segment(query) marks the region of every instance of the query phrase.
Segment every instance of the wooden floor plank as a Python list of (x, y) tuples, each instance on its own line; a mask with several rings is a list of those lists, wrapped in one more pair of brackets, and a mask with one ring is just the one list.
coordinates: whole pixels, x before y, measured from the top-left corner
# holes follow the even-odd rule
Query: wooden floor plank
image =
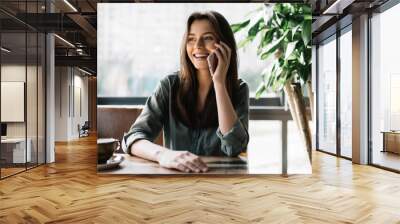
[(56, 144), (56, 163), (42, 166), (0, 181), (0, 223), (400, 223), (400, 175), (369, 166), (355, 165), (348, 161), (318, 152), (313, 153), (313, 175), (296, 175), (285, 177), (274, 175), (242, 176), (204, 176), (166, 177), (138, 176), (134, 177), (120, 176), (97, 176), (96, 171), (96, 137), (89, 137), (73, 142)]

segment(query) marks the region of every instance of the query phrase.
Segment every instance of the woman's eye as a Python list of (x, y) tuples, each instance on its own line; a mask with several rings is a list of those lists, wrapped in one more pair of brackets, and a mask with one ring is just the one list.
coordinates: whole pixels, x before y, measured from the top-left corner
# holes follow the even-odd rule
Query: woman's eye
[(211, 36), (207, 36), (203, 38), (205, 39), (203, 40), (210, 41), (214, 40), (215, 39)]
[(193, 38), (188, 38), (187, 42), (194, 42), (196, 40)]

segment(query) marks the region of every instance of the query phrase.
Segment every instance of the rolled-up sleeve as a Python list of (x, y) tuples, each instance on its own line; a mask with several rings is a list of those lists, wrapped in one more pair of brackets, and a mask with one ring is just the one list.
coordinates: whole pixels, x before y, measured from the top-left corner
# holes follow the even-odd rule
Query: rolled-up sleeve
[(238, 119), (233, 126), (228, 132), (223, 135), (218, 127), (216, 133), (221, 141), (221, 149), (227, 156), (231, 156), (233, 157), (238, 155), (242, 152), (247, 152), (247, 147), (249, 140), (248, 128), (249, 116), (249, 89), (247, 84), (244, 81), (240, 86), (239, 90), (238, 101), (239, 103), (236, 105), (235, 110), (237, 114)]
[(135, 142), (141, 139), (145, 139), (153, 142), (158, 135), (162, 129), (164, 123), (168, 118), (168, 100), (169, 88), (168, 79), (166, 78), (161, 80), (156, 89), (154, 93), (148, 98), (144, 107), (141, 113), (131, 127), (128, 133), (124, 134), (122, 141), (122, 148), (125, 153), (131, 154), (130, 149), (131, 145)]

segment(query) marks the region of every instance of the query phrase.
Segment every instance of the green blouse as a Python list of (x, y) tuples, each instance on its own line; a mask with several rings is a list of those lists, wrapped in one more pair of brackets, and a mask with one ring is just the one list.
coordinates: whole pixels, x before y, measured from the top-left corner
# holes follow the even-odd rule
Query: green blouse
[(197, 128), (195, 129), (188, 127), (179, 121), (174, 119), (171, 108), (171, 87), (174, 86), (175, 82), (179, 82), (179, 77), (176, 73), (166, 77), (161, 80), (152, 96), (149, 97), (141, 113), (129, 130), (129, 132), (124, 135), (123, 140), (122, 147), (126, 153), (130, 153), (129, 147), (136, 141), (140, 139), (146, 139), (153, 142), (163, 128), (164, 132), (164, 147), (174, 150), (188, 151), (197, 155), (210, 156), (236, 156), (240, 153), (246, 151), (249, 138), (248, 130), (249, 110), (249, 90), (248, 85), (244, 81), (240, 79), (238, 98), (237, 103), (233, 105), (239, 119), (235, 123), (230, 131), (223, 135), (218, 128)]

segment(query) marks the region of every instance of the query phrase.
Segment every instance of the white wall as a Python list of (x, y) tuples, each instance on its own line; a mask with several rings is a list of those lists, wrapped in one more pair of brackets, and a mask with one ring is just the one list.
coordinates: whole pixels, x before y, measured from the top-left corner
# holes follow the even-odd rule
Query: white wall
[(71, 125), (72, 129), (71, 130), (70, 135), (75, 137), (79, 135), (78, 130), (78, 123), (81, 127), (83, 125), (85, 121), (88, 121), (88, 80), (87, 76), (83, 77), (81, 73), (76, 74), (77, 70), (75, 68), (74, 73), (75, 73), (73, 87), (74, 85), (74, 93), (73, 91), (74, 96), (71, 96), (74, 100), (73, 104), (74, 106), (72, 110), (72, 116)]
[[(25, 82), (26, 69), (25, 65), (20, 65), (14, 64), (16, 65), (2, 65), (1, 68), (1, 81), (18, 81)], [(7, 123), (7, 136), (10, 137), (25, 137), (25, 123), (23, 122), (10, 122), (12, 123)], [(1, 108), (1, 110), (5, 110), (8, 108)], [(32, 69), (28, 66), (28, 70)]]
[(78, 128), (78, 124), (82, 126), (88, 119), (88, 78), (81, 72), (75, 68), (69, 67), (56, 67), (56, 81), (55, 108), (56, 124), (55, 141), (67, 141), (79, 138)]
[[(36, 76), (36, 66), (29, 66), (13, 64), (7, 64), (1, 66), (1, 81), (11, 81), (26, 82), (25, 77), (27, 71), (28, 75), (27, 99), (27, 107), (28, 137), (30, 137), (29, 135), (34, 132), (36, 137), (36, 124), (37, 118), (36, 109), (37, 105), (36, 84), (36, 80), (32, 78), (31, 74), (35, 74), (33, 75)], [(7, 137), (25, 137), (25, 122), (7, 122)], [(1, 108), (1, 110), (6, 110), (9, 108)], [(39, 108), (43, 105), (39, 105), (38, 104)]]
[[(27, 116), (25, 121), (21, 122), (7, 122), (7, 138), (24, 138), (25, 134), (29, 140), (32, 153), (32, 161), (36, 163), (36, 158), (39, 158), (39, 163), (44, 163), (44, 146), (45, 148), (44, 136), (45, 132), (44, 127), (45, 123), (44, 116), (44, 80), (43, 81), (44, 76), (41, 66), (35, 66), (15, 63), (13, 64), (3, 64), (1, 67), (1, 81), (10, 82), (24, 82), (26, 85), (26, 107), (22, 105), (22, 113), (26, 113)], [(2, 107), (1, 110), (12, 110), (12, 108)], [(7, 96), (2, 95), (2, 98)], [(14, 111), (7, 111), (12, 113)], [(36, 156), (38, 152), (39, 156)]]
[(68, 87), (70, 82), (70, 78), (68, 74), (68, 67), (56, 67), (55, 70), (55, 141), (68, 141), (68, 118), (69, 116), (68, 111), (69, 107), (68, 102), (69, 98), (68, 93)]

